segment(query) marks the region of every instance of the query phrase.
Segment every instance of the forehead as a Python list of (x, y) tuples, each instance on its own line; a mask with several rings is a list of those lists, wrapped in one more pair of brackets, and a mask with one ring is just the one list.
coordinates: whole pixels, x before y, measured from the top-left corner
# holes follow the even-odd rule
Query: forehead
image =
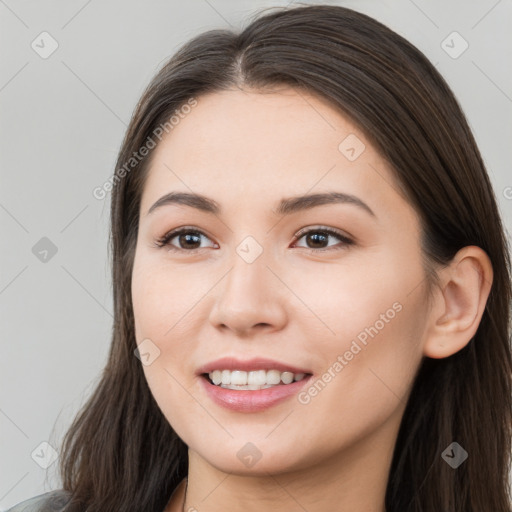
[[(276, 161), (289, 156), (288, 151), (293, 150), (293, 155), (306, 155), (317, 148), (330, 149), (331, 156), (339, 157), (338, 145), (343, 135), (357, 131), (355, 127), (322, 98), (289, 88), (283, 88), (276, 92), (261, 92), (240, 90), (218, 91), (197, 98), (197, 106), (181, 119), (156, 151), (170, 149), (195, 150), (187, 157), (206, 156), (232, 160), (237, 157), (247, 159), (257, 153), (259, 157), (255, 164), (261, 163), (263, 158), (274, 157)], [(270, 154), (263, 152), (272, 150)]]
[(283, 88), (276, 92), (262, 92), (235, 90), (217, 92), (198, 97), (196, 106), (189, 110), (155, 148), (143, 193), (141, 209), (146, 212), (150, 205), (163, 194), (172, 190), (193, 191), (224, 201), (242, 198), (276, 203), (281, 197), (330, 190), (337, 190), (364, 196), (370, 201), (378, 196), (389, 195), (389, 200), (398, 195), (393, 183), (394, 178), (387, 165), (358, 128), (323, 98), (289, 88)]

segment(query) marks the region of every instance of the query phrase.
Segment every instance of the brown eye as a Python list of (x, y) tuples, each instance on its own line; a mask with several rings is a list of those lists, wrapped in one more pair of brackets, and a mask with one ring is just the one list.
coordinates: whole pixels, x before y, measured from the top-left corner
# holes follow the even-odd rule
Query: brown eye
[(190, 249), (194, 249), (198, 248), (201, 244), (201, 234), (189, 232), (190, 233), (184, 233), (177, 235), (172, 238), (177, 238), (180, 248)]
[(320, 232), (311, 232), (305, 235), (306, 243), (310, 248), (314, 248), (318, 249), (327, 247), (324, 244), (328, 243), (329, 236), (331, 236), (326, 233)]
[[(329, 228), (314, 228), (304, 232), (304, 231), (297, 235), (298, 240), (305, 238), (306, 246), (298, 246), (313, 250), (329, 250), (337, 246), (341, 246), (340, 248), (353, 244), (353, 241), (341, 233)], [(329, 238), (336, 238), (342, 243), (340, 244), (329, 245)]]
[[(209, 238), (205, 234), (199, 231), (188, 228), (181, 228), (181, 229), (170, 232), (156, 242), (159, 247), (167, 246), (171, 251), (189, 251), (189, 252), (203, 248), (201, 245), (201, 237)], [(172, 242), (176, 239), (175, 243)]]
[[(300, 233), (296, 235), (297, 240), (305, 239), (306, 246), (296, 245), (310, 250), (316, 252), (334, 249), (340, 249), (353, 244), (353, 240), (341, 233), (330, 228), (314, 228)], [(157, 246), (162, 247), (167, 247), (172, 251), (178, 251), (191, 252), (208, 246), (201, 247), (202, 237), (208, 240), (210, 239), (202, 232), (191, 228), (181, 228), (167, 234), (156, 242)], [(333, 238), (341, 242), (337, 244), (329, 244), (329, 240)], [(218, 247), (217, 243), (209, 247)]]

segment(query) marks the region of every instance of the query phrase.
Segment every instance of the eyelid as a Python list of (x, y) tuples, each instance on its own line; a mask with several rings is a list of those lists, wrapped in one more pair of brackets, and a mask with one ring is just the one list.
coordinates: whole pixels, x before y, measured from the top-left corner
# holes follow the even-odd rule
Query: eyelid
[(312, 231), (314, 232), (318, 231), (319, 232), (326, 232), (330, 234), (338, 236), (338, 237), (353, 241), (353, 237), (350, 235), (338, 229), (323, 225), (314, 225), (312, 226), (308, 226), (299, 230), (294, 236), (296, 238), (300, 238), (304, 235)]

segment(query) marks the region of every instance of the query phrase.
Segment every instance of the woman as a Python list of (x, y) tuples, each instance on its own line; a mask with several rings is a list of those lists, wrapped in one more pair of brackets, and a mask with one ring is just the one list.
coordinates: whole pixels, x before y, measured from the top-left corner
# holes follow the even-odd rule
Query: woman
[(511, 429), (510, 262), (496, 200), (480, 154), (458, 102), (441, 76), (415, 47), (374, 19), (342, 7), (308, 6), (261, 15), (239, 34), (217, 29), (200, 35), (182, 47), (147, 87), (131, 121), (113, 175), (111, 223), (115, 317), (112, 347), (102, 380), (66, 435), (61, 456), (62, 489), (31, 500), (29, 509), (108, 511), (255, 510), (302, 510), (509, 512), (508, 477)]

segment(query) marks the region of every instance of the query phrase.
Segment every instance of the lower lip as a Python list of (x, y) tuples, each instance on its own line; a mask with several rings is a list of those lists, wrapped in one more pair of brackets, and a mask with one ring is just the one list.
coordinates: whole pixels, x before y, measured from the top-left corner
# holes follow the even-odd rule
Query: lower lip
[(223, 388), (213, 384), (204, 376), (199, 376), (208, 395), (215, 403), (228, 409), (240, 412), (256, 412), (264, 410), (281, 402), (289, 398), (294, 395), (311, 379), (312, 374), (300, 380), (286, 385), (279, 385), (269, 388), (258, 390), (234, 390)]

